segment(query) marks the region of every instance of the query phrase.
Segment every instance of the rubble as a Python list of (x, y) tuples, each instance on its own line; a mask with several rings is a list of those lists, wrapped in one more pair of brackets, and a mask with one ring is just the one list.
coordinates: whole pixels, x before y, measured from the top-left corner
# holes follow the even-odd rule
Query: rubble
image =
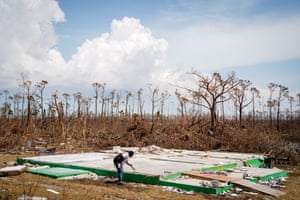
[(20, 165), (18, 166), (11, 166), (5, 167), (0, 169), (0, 176), (13, 176), (18, 175), (22, 173), (26, 170), (26, 166)]

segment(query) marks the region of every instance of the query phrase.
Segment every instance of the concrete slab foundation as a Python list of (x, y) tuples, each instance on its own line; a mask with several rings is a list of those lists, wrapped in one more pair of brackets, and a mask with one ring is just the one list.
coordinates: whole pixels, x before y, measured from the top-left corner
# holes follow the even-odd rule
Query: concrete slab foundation
[(135, 152), (134, 156), (130, 159), (136, 170), (132, 170), (129, 166), (125, 166), (124, 170), (125, 172), (123, 177), (124, 181), (128, 181), (159, 185), (172, 186), (191, 191), (197, 192), (201, 192), (209, 194), (219, 194), (233, 187), (231, 183), (212, 180), (213, 181), (204, 180), (202, 181), (194, 177), (183, 175), (184, 172), (196, 171), (204, 173), (211, 173), (222, 172), (230, 179), (244, 179), (245, 175), (254, 181), (271, 178), (273, 176), (286, 176), (286, 171), (275, 168), (268, 169), (245, 166), (246, 161), (253, 160), (249, 163), (253, 163), (255, 159), (259, 160), (263, 160), (263, 155), (257, 154), (232, 153), (228, 152), (198, 151), (171, 149), (165, 149), (153, 145), (141, 148), (135, 147), (127, 148), (119, 147), (115, 147), (111, 150), (102, 151), (97, 153), (93, 152), (87, 153), (38, 156), (18, 159), (18, 163), (29, 163), (43, 165), (48, 165), (52, 167), (87, 170), (102, 176), (111, 176), (116, 177), (116, 171), (113, 164), (113, 159), (116, 154), (122, 151), (131, 150)]

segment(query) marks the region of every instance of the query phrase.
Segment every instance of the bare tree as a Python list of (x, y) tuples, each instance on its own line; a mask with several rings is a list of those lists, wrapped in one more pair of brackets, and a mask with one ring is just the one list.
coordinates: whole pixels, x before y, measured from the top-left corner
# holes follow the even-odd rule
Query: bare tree
[[(148, 87), (150, 91), (151, 108), (151, 128), (150, 132), (152, 133), (154, 126), (154, 114), (156, 103), (160, 101), (161, 99), (161, 97), (157, 97), (158, 95), (159, 89), (157, 87), (153, 88), (152, 84), (148, 84)], [(157, 114), (159, 114), (158, 112)]]
[(80, 110), (81, 104), (82, 96), (81, 92), (78, 92), (73, 94), (74, 98), (74, 101), (77, 101), (77, 118), (79, 119), (81, 115), (81, 108)]
[(188, 99), (180, 94), (178, 90), (179, 89), (176, 89), (175, 94), (176, 95), (179, 102), (179, 106), (178, 110), (180, 113), (181, 119), (183, 120), (186, 113), (186, 104), (188, 101)]
[(14, 117), (15, 117), (19, 118), (19, 114), (20, 110), (19, 106), (20, 102), (20, 99), (22, 99), (22, 96), (21, 95), (17, 93), (18, 94), (14, 94), (14, 99), (13, 97), (14, 101)]
[(100, 83), (101, 95), (101, 118), (103, 118), (104, 114), (105, 110), (104, 112), (105, 104), (105, 89), (106, 83), (102, 83), (101, 85)]
[(256, 118), (255, 107), (255, 98), (258, 97), (259, 97), (259, 90), (257, 88), (253, 87), (250, 89), (252, 96), (252, 125), (254, 126)]
[(31, 105), (31, 101), (33, 93), (31, 91), (31, 87), (32, 81), (28, 79), (28, 78), (23, 72), (21, 75), (21, 79), (19, 85), (23, 90), (27, 99), (27, 110), (26, 127), (27, 127), (31, 124), (32, 120)]
[(97, 109), (98, 105), (99, 91), (100, 86), (101, 88), (101, 84), (97, 82), (93, 83), (92, 84), (92, 85), (95, 91), (95, 112), (94, 110), (95, 114), (95, 118), (99, 117), (98, 116), (98, 107)]
[(141, 87), (137, 92), (138, 102), (138, 106), (137, 104), (138, 108), (138, 112), (140, 116), (140, 119), (144, 118), (143, 117), (143, 111), (144, 101), (142, 99), (142, 93), (143, 89)]
[(70, 106), (69, 102), (70, 94), (66, 93), (63, 93), (62, 96), (64, 97), (65, 101), (65, 116), (68, 117), (69, 113), (69, 104)]
[[(297, 92), (296, 97), (298, 101), (298, 102), (297, 106), (300, 107), (300, 93), (298, 93)], [(299, 118), (299, 116), (300, 110), (297, 115), (297, 118)]]
[(59, 102), (57, 101), (58, 97), (57, 91), (52, 94), (52, 95), (54, 102), (55, 107), (58, 117), (58, 119), (60, 127), (61, 135), (64, 140), (66, 140), (66, 135), (65, 126), (63, 120), (64, 116), (63, 115), (64, 113), (63, 104), (60, 100)]
[(111, 98), (110, 96), (111, 104), (111, 109), (110, 114), (112, 118), (114, 114), (113, 111), (114, 105), (114, 101), (116, 90), (115, 89), (110, 92)]
[(293, 96), (289, 96), (287, 97), (289, 102), (289, 105), (290, 109), (289, 107), (290, 115), (290, 122), (292, 125), (293, 121), (293, 105), (295, 100)]
[(44, 100), (43, 93), (45, 88), (48, 83), (48, 81), (44, 80), (41, 81), (37, 83), (36, 82), (36, 87), (40, 93), (38, 94), (41, 96), (37, 96), (40, 98), (40, 109), (42, 120), (42, 124), (44, 121), (45, 116), (44, 107)]
[(120, 112), (120, 108), (121, 96), (121, 91), (120, 91), (116, 93), (116, 100), (115, 104), (117, 116), (119, 116)]
[(4, 115), (6, 119), (8, 117), (9, 109), (8, 96), (9, 98), (9, 91), (7, 90), (3, 90), (4, 100), (3, 115), (3, 117)]
[(188, 100), (193, 103), (198, 104), (198, 102), (196, 102), (194, 97), (198, 97), (204, 100), (205, 105), (201, 103), (201, 107), (202, 106), (206, 108), (210, 111), (210, 129), (214, 132), (217, 126), (217, 116), (216, 112), (218, 104), (229, 100), (231, 95), (227, 95), (239, 84), (239, 82), (234, 73), (229, 74), (225, 79), (220, 74), (215, 72), (212, 76), (202, 75), (195, 71), (189, 73), (197, 78), (198, 88), (195, 90), (182, 87), (191, 93), (192, 97)]
[(285, 98), (287, 97), (289, 92), (288, 93), (288, 88), (285, 86), (278, 84), (277, 86), (279, 89), (277, 101), (277, 116), (276, 123), (277, 121), (276, 125), (277, 129), (279, 129), (280, 117), (280, 112), (281, 100), (282, 102), (284, 97)]
[(271, 82), (268, 86), (270, 94), (269, 95), (269, 100), (267, 101), (267, 105), (269, 108), (269, 114), (270, 128), (272, 128), (272, 109), (275, 104), (275, 103), (272, 97), (273, 93), (275, 90), (277, 86), (276, 84)]
[(165, 102), (167, 98), (168, 99), (170, 97), (170, 93), (169, 95), (168, 91), (165, 91), (161, 93), (160, 103), (161, 105), (160, 111), (161, 117), (161, 122), (163, 121), (164, 113)]
[(125, 116), (128, 116), (128, 111), (129, 109), (128, 108), (129, 98), (133, 96), (133, 94), (131, 93), (132, 92), (126, 91), (125, 106)]
[(244, 108), (246, 108), (252, 101), (252, 99), (248, 100), (247, 97), (246, 92), (247, 92), (249, 88), (252, 83), (248, 80), (239, 80), (238, 85), (234, 88), (233, 89), (233, 97), (235, 100), (235, 105), (237, 108), (239, 115), (239, 127), (242, 128), (242, 116)]

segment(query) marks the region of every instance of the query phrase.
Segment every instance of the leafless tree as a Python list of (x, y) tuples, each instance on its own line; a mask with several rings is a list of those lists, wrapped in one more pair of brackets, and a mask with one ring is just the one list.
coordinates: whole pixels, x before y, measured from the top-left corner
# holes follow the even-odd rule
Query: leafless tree
[(277, 129), (279, 129), (280, 117), (280, 112), (281, 100), (282, 102), (284, 97), (285, 98), (287, 97), (289, 92), (287, 87), (279, 84), (275, 86), (277, 86), (278, 87), (279, 91), (278, 90), (277, 106), (277, 114), (276, 123), (277, 121), (276, 125)]
[(130, 115), (128, 113), (129, 108), (128, 110), (129, 98), (133, 96), (133, 95), (130, 91), (126, 91), (125, 104), (125, 116), (126, 116)]
[(14, 94), (14, 99), (13, 97), (14, 101), (14, 117), (15, 117), (19, 118), (19, 114), (20, 110), (19, 106), (20, 102), (20, 99), (22, 99), (22, 96), (21, 95), (17, 93), (18, 94)]
[(178, 110), (180, 113), (181, 119), (183, 120), (185, 116), (186, 112), (186, 105), (189, 100), (186, 97), (182, 96), (182, 94), (177, 90), (179, 89), (176, 89), (175, 94), (179, 102), (179, 106)]
[(240, 83), (236, 77), (235, 73), (228, 74), (227, 78), (223, 78), (220, 74), (216, 72), (211, 76), (199, 74), (199, 73), (193, 70), (190, 74), (197, 78), (198, 88), (194, 90), (184, 87), (182, 88), (188, 90), (191, 95), (190, 102), (197, 104), (194, 97), (198, 97), (204, 100), (205, 105), (201, 103), (201, 107), (202, 106), (206, 108), (210, 111), (210, 129), (215, 132), (217, 125), (217, 116), (216, 112), (218, 104), (229, 100), (230, 96), (229, 93)]
[(2, 94), (4, 95), (4, 100), (3, 113), (3, 117), (4, 115), (6, 119), (8, 117), (9, 109), (8, 96), (9, 98), (9, 91), (6, 89), (4, 89)]
[(114, 100), (116, 92), (116, 91), (114, 88), (110, 93), (110, 98), (111, 102), (110, 105), (111, 103), (110, 114), (112, 118), (114, 114), (113, 108), (114, 110)]
[(292, 125), (293, 117), (293, 105), (295, 100), (293, 96), (288, 96), (287, 98), (289, 102), (289, 105), (290, 109), (289, 107), (290, 117), (290, 121)]
[(116, 100), (115, 104), (117, 116), (119, 116), (120, 112), (120, 108), (121, 96), (121, 91), (120, 91), (116, 93)]
[(143, 117), (143, 113), (144, 101), (142, 99), (142, 93), (143, 89), (141, 87), (137, 92), (138, 102), (137, 107), (138, 105), (138, 112), (140, 116), (140, 119), (144, 118)]
[[(158, 93), (159, 91), (158, 87), (153, 87), (152, 84), (148, 84), (148, 87), (150, 91), (150, 95), (151, 107), (151, 128), (150, 132), (152, 133), (154, 126), (154, 117), (155, 115), (154, 116), (155, 109), (157, 102), (159, 102), (161, 99), (161, 97), (158, 97)], [(159, 115), (159, 112), (157, 112), (157, 115)]]
[(69, 113), (69, 107), (70, 103), (69, 105), (70, 94), (66, 93), (63, 93), (62, 96), (64, 97), (65, 101), (65, 116), (68, 117)]
[[(300, 93), (297, 93), (296, 96), (298, 103), (296, 104), (299, 108), (300, 106)], [(297, 119), (298, 118), (300, 117), (299, 112), (300, 114), (300, 109), (297, 115)]]
[(252, 125), (254, 126), (256, 118), (255, 109), (255, 99), (257, 96), (257, 98), (259, 97), (259, 93), (260, 93), (258, 89), (254, 87), (253, 86), (250, 90), (252, 95)]
[(63, 116), (64, 112), (63, 105), (62, 101), (57, 102), (58, 97), (58, 93), (56, 90), (52, 95), (52, 96), (54, 103), (56, 111), (58, 116), (58, 120), (60, 127), (61, 135), (64, 140), (66, 139), (66, 135), (65, 126), (63, 119), (64, 119), (64, 114)]
[(269, 95), (269, 100), (267, 101), (267, 105), (269, 108), (269, 114), (270, 128), (272, 128), (272, 118), (273, 120), (272, 113), (272, 108), (274, 107), (275, 103), (272, 97), (273, 94), (277, 86), (277, 84), (271, 82), (268, 86), (270, 94)]
[(33, 94), (33, 92), (31, 92), (31, 87), (32, 81), (28, 79), (27, 74), (26, 76), (23, 72), (21, 75), (21, 79), (19, 85), (20, 88), (23, 89), (25, 95), (27, 100), (27, 110), (26, 127), (27, 127), (31, 124), (32, 120), (31, 106), (31, 102)]
[(37, 83), (36, 82), (36, 87), (39, 92), (39, 96), (38, 96), (40, 99), (40, 110), (42, 119), (42, 123), (43, 123), (45, 118), (44, 105), (44, 98), (43, 93), (45, 88), (48, 83), (48, 81), (44, 80), (41, 81)]
[(161, 93), (160, 101), (161, 109), (160, 107), (161, 122), (163, 121), (164, 113), (165, 101), (170, 97), (170, 93), (169, 95), (168, 91), (165, 91)]
[(74, 103), (76, 100), (77, 104), (77, 118), (79, 119), (81, 115), (81, 109), (80, 111), (81, 104), (82, 96), (81, 92), (78, 92), (73, 94), (74, 98)]
[(233, 99), (235, 99), (234, 102), (239, 114), (239, 127), (242, 128), (242, 116), (244, 108), (246, 108), (252, 101), (252, 99), (247, 99), (247, 97), (246, 92), (247, 92), (249, 88), (252, 83), (248, 80), (239, 80), (237, 86), (233, 88)]
[(101, 120), (104, 116), (104, 115), (105, 109), (104, 111), (105, 107), (105, 91), (106, 83), (102, 83), (101, 85), (100, 83), (101, 95)]
[(94, 87), (95, 95), (95, 112), (94, 110), (95, 114), (95, 118), (99, 117), (98, 116), (98, 103), (99, 93), (99, 89), (101, 86), (101, 84), (97, 82), (93, 83), (92, 82), (93, 89)]

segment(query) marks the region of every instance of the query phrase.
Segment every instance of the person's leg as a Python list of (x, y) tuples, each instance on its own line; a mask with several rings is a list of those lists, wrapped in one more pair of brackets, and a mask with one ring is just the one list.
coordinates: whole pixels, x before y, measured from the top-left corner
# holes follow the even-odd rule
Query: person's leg
[(121, 184), (122, 184), (123, 172), (123, 168), (121, 165), (118, 169), (118, 183)]
[(121, 171), (119, 165), (115, 157), (113, 164), (114, 163), (115, 168), (116, 166), (117, 171), (118, 183), (121, 181), (121, 175), (120, 177)]

